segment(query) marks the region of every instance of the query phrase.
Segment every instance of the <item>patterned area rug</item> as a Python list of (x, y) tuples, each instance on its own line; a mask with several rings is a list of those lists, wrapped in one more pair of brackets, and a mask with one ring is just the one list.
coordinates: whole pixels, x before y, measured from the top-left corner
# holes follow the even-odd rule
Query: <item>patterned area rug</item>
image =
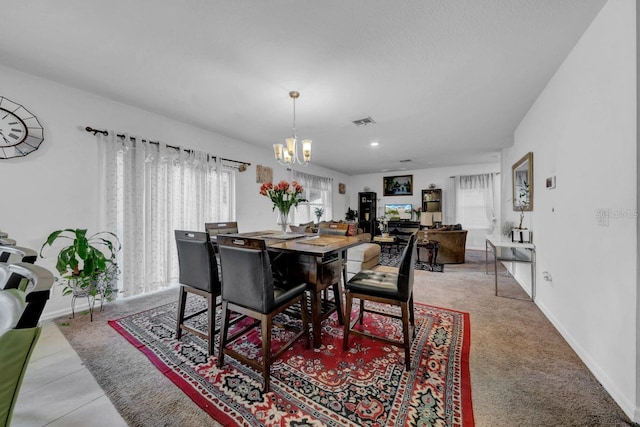
[[(349, 351), (342, 351), (342, 327), (337, 324), (335, 314), (323, 323), (323, 345), (318, 349), (305, 349), (301, 339), (271, 366), (271, 393), (262, 393), (262, 375), (227, 355), (221, 370), (215, 366), (216, 356), (207, 357), (206, 342), (189, 333), (184, 333), (180, 341), (175, 340), (176, 302), (116, 320), (108, 321), (110, 325), (147, 356), (152, 363), (213, 418), (224, 425), (268, 426), (313, 426), (322, 425), (345, 426), (392, 426), (421, 425), (473, 426), (469, 368), (470, 331), (468, 314), (415, 303), (416, 333), (411, 351), (413, 370), (404, 370), (404, 353), (402, 349), (365, 338), (351, 337)], [(364, 327), (370, 331), (401, 337), (401, 324), (396, 320), (366, 313)], [(257, 358), (260, 353), (258, 329), (249, 339), (236, 341), (236, 349)], [(188, 305), (189, 313), (203, 306), (200, 298), (190, 298)], [(285, 341), (287, 332), (273, 331), (274, 346)], [(298, 322), (282, 314), (282, 321)], [(204, 327), (202, 315), (195, 326)]]
[[(400, 265), (402, 253), (404, 249), (404, 246), (400, 246), (398, 250), (392, 249), (389, 252), (386, 248), (382, 250), (380, 258), (380, 265), (393, 267), (397, 267)], [(436, 263), (430, 263), (423, 261), (419, 261), (416, 259), (414, 268), (418, 270), (440, 272), (444, 272), (444, 264)]]

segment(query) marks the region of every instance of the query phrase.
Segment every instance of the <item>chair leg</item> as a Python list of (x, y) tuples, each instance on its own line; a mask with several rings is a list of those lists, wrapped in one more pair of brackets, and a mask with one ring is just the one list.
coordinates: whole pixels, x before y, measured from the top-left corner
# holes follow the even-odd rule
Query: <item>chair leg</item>
[(410, 323), (412, 327), (413, 333), (412, 331), (412, 336), (415, 337), (415, 331), (416, 333), (415, 326), (415, 318), (414, 301), (413, 296), (412, 294), (409, 300), (409, 309)]
[(184, 315), (186, 303), (186, 291), (184, 286), (180, 286), (178, 308), (177, 320), (176, 335), (176, 339), (178, 340), (182, 337), (182, 332), (181, 325), (184, 320)]
[(224, 348), (227, 343), (228, 331), (228, 326), (230, 313), (228, 309), (228, 302), (223, 300), (222, 304), (221, 323), (219, 342), (219, 348), (217, 362), (216, 364), (218, 368), (222, 367), (224, 360)]
[(343, 332), (343, 351), (346, 351), (348, 348), (348, 343), (349, 335), (351, 320), (352, 298), (351, 294), (347, 289), (346, 293), (345, 314)]
[(208, 352), (209, 356), (213, 355), (214, 351), (215, 323), (215, 319), (216, 309), (215, 299), (216, 297), (209, 293), (207, 296), (208, 312)]
[(409, 330), (409, 316), (410, 318), (408, 304), (407, 302), (401, 302), (401, 310), (403, 329), (404, 348), (405, 356), (405, 360), (406, 370), (411, 371), (410, 349), (411, 345)]
[(358, 318), (360, 325), (363, 325), (363, 316), (365, 308), (365, 303), (363, 299), (360, 299), (360, 309), (359, 313)]
[(307, 302), (306, 296), (306, 292), (303, 292), (301, 296), (301, 310), (303, 334), (305, 341), (305, 349), (310, 349), (309, 324), (309, 318)]
[(336, 306), (338, 321), (338, 325), (343, 325), (344, 321), (343, 309), (342, 304), (342, 294), (341, 290), (340, 281), (339, 281), (332, 285), (334, 296), (334, 302)]
[(271, 356), (271, 344), (272, 322), (272, 315), (266, 315), (261, 319), (262, 333), (262, 341), (263, 363), (264, 393), (268, 393), (269, 392)]

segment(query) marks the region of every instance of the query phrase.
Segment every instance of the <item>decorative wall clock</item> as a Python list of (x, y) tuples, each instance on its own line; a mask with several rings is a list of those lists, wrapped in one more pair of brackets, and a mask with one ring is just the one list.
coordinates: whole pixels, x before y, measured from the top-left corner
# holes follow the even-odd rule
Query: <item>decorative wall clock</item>
[(4, 159), (25, 156), (38, 149), (43, 140), (43, 129), (36, 117), (21, 105), (14, 102), (4, 97), (0, 97), (0, 159)]

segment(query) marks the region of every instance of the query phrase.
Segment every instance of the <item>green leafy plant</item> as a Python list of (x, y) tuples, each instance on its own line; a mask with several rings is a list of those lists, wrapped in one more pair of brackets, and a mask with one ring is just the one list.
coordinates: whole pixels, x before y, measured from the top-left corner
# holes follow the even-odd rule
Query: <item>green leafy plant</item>
[(530, 198), (530, 193), (528, 181), (524, 180), (522, 185), (519, 189), (519, 196), (520, 204), (519, 202), (520, 216), (518, 229), (523, 229), (524, 211), (529, 205), (530, 201), (529, 196)]
[(314, 210), (315, 215), (319, 223), (320, 219), (324, 213), (324, 208), (320, 207), (316, 207)]
[(106, 297), (110, 296), (112, 289), (110, 285), (117, 277), (119, 271), (116, 261), (116, 256), (122, 247), (118, 238), (114, 233), (104, 231), (87, 236), (87, 229), (65, 229), (52, 232), (40, 249), (40, 256), (44, 258), (43, 252), (46, 246), (52, 247), (54, 243), (59, 240), (71, 241), (69, 245), (65, 246), (58, 252), (56, 266), (57, 270), (65, 281), (64, 295), (70, 294), (77, 290), (88, 292), (93, 296), (99, 293)]
[(358, 213), (356, 210), (353, 210), (349, 207), (345, 215), (345, 219), (349, 221), (353, 221), (357, 219)]

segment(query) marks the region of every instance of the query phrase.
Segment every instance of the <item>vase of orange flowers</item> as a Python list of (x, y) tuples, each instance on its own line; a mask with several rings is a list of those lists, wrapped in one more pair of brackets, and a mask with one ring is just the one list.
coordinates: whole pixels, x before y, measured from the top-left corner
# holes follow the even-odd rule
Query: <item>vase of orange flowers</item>
[(270, 182), (262, 184), (260, 188), (260, 194), (268, 197), (273, 202), (273, 210), (278, 209), (279, 215), (279, 222), (283, 233), (286, 233), (289, 219), (289, 213), (292, 207), (297, 207), (300, 202), (306, 202), (307, 200), (302, 197), (303, 188), (297, 181), (292, 181), (291, 184), (284, 180), (275, 185)]

